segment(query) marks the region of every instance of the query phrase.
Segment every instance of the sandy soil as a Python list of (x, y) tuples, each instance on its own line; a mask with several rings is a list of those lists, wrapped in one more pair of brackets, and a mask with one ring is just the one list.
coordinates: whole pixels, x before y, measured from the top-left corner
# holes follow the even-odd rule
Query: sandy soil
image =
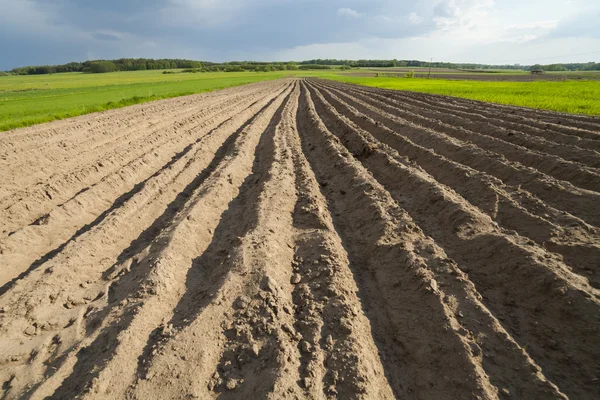
[(600, 120), (416, 93), (387, 91), (320, 80), (285, 79), (145, 104), (12, 131), (0, 135), (0, 375), (2, 398), (171, 399), (191, 398), (496, 399), (592, 399), (600, 396)]

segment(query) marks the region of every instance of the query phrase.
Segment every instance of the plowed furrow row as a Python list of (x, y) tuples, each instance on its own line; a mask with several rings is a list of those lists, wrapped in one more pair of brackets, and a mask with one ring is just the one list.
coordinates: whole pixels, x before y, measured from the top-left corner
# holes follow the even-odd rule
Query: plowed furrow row
[(220, 119), (227, 118), (228, 113), (223, 113), (215, 123), (221, 123), (206, 133), (206, 129), (199, 131), (196, 139), (182, 150), (175, 154), (163, 165), (156, 169), (171, 154), (158, 158), (152, 155), (128, 164), (117, 173), (108, 177), (50, 212), (40, 221), (21, 228), (0, 242), (5, 254), (0, 254), (0, 260), (5, 268), (3, 278), (0, 282), (4, 287), (0, 288), (0, 293), (7, 289), (7, 283), (19, 274), (26, 273), (36, 268), (62, 250), (67, 244), (103, 221), (107, 216), (141, 191), (155, 178), (167, 175), (175, 176), (187, 167), (189, 160), (204, 145), (203, 138), (210, 136), (216, 136), (248, 117), (261, 107), (260, 100), (244, 110), (236, 109), (237, 114), (221, 122)]
[(442, 133), (412, 123), (339, 91), (336, 94), (360, 111), (376, 120), (401, 135), (420, 145), (461, 164), (486, 173), (499, 179), (508, 185), (525, 189), (555, 208), (572, 214), (595, 226), (600, 226), (600, 218), (595, 210), (595, 206), (600, 200), (600, 196), (596, 193), (579, 189), (563, 181), (558, 181), (533, 169), (509, 161), (496, 153), (483, 150), (472, 144), (453, 139)]
[[(293, 222), (296, 233), (292, 282), (296, 285), (293, 293), (297, 330), (310, 345), (308, 352), (302, 341), (300, 348), (303, 353), (303, 384), (314, 397), (331, 396), (343, 398), (371, 397), (382, 398), (392, 398), (392, 392), (386, 378), (376, 346), (371, 338), (370, 325), (362, 310), (359, 299), (356, 295), (357, 289), (342, 242), (335, 229), (327, 207), (326, 200), (320, 192), (316, 179), (301, 148), (294, 114), (293, 127), (286, 143), (291, 147), (295, 174), (295, 187), (298, 198), (294, 209)], [(314, 386), (321, 387), (323, 392), (317, 396)], [(313, 356), (320, 353), (321, 357)]]
[(224, 120), (229, 115), (234, 114), (247, 106), (248, 102), (258, 99), (261, 94), (257, 93), (255, 97), (250, 97), (241, 103), (237, 102), (224, 107), (218, 107), (210, 111), (201, 122), (194, 122), (184, 130), (178, 132), (173, 128), (162, 131), (156, 136), (150, 135), (146, 138), (140, 138), (139, 142), (134, 145), (130, 143), (118, 151), (114, 152), (102, 159), (82, 167), (64, 171), (49, 178), (45, 182), (14, 193), (0, 202), (0, 219), (3, 223), (2, 237), (13, 233), (17, 229), (27, 224), (35, 223), (39, 218), (44, 217), (53, 207), (60, 206), (75, 198), (82, 192), (111, 180), (116, 176), (123, 175), (123, 171), (134, 167), (136, 171), (140, 169), (139, 164), (146, 164), (151, 171), (179, 152), (183, 151), (188, 144)]
[[(290, 170), (285, 168), (285, 149), (278, 146), (279, 138), (285, 128), (283, 122), (292, 110), (290, 101), (286, 100), (260, 139), (251, 172), (242, 185), (238, 195), (230, 204), (215, 230), (213, 240), (203, 254), (194, 260), (186, 279), (187, 290), (176, 306), (170, 323), (176, 333), (153, 344), (159, 351), (147, 360), (147, 365), (138, 374), (138, 384), (130, 391), (132, 398), (144, 398), (165, 385), (176, 384), (171, 398), (181, 398), (191, 394), (200, 398), (209, 398), (217, 394), (227, 395), (228, 389), (234, 387), (238, 396), (250, 397), (254, 394), (264, 398), (268, 392), (284, 393), (290, 388), (282, 386), (278, 379), (285, 368), (293, 377), (297, 369), (298, 350), (286, 339), (289, 334), (283, 327), (291, 324), (291, 293), (290, 284), (292, 249), (288, 245), (291, 238), (289, 230), (295, 195), (290, 189), (293, 176)], [(170, 351), (160, 352), (168, 348), (178, 348), (188, 356), (182, 359)], [(187, 374), (180, 380), (176, 375), (189, 368), (193, 368), (193, 374)]]
[(258, 85), (249, 85), (246, 87), (229, 89), (167, 100), (163, 100), (99, 113), (90, 114), (75, 118), (56, 121), (51, 123), (18, 129), (6, 132), (0, 138), (0, 162), (3, 162), (30, 150), (38, 151), (40, 142), (50, 146), (64, 144), (69, 145), (83, 141), (94, 143), (94, 139), (106, 136), (110, 137), (115, 133), (119, 133), (123, 130), (127, 131), (129, 127), (136, 126), (142, 127), (156, 124), (165, 119), (178, 118), (189, 110), (197, 107), (198, 102), (210, 103), (230, 96), (235, 93), (241, 94), (247, 90), (251, 90)]
[[(598, 304), (596, 291), (545, 250), (500, 230), (483, 214), (469, 206), (451, 191), (441, 185), (418, 169), (393, 157), (394, 150), (377, 142), (366, 132), (358, 128), (331, 109), (320, 95), (316, 93), (317, 112), (329, 128), (364, 165), (392, 196), (414, 219), (424, 231), (440, 244), (451, 258), (455, 259), (462, 270), (467, 272), (483, 299), (484, 303), (499, 319), (517, 343), (527, 347), (527, 351), (542, 368), (545, 374), (565, 393), (579, 396), (595, 387), (591, 383), (594, 374), (592, 350), (585, 344), (592, 327), (597, 327)], [(565, 370), (565, 358), (557, 354), (568, 354), (589, 369)], [(549, 342), (546, 329), (559, 329), (565, 337)], [(569, 319), (565, 315), (565, 297), (571, 305)], [(562, 314), (561, 322), (556, 320), (556, 315)], [(556, 353), (548, 352), (549, 347), (556, 349)], [(519, 282), (518, 288), (513, 282)]]
[[(6, 165), (6, 172), (19, 171), (18, 179), (13, 179), (12, 184), (21, 188), (26, 187), (37, 182), (45, 182), (50, 178), (56, 179), (56, 175), (63, 171), (71, 172), (81, 168), (86, 165), (102, 164), (111, 165), (110, 158), (117, 156), (123, 157), (141, 145), (148, 147), (161, 137), (164, 142), (165, 135), (178, 136), (185, 136), (192, 126), (208, 118), (212, 115), (242, 101), (253, 93), (241, 93), (227, 98), (208, 101), (204, 102), (204, 107), (199, 108), (191, 103), (185, 113), (180, 113), (172, 119), (165, 118), (165, 112), (156, 112), (154, 116), (157, 120), (152, 122), (144, 121), (134, 124), (128, 124), (126, 128), (108, 130), (104, 127), (100, 127), (99, 132), (86, 130), (74, 133), (71, 137), (87, 139), (81, 141), (61, 140), (54, 146), (48, 143), (39, 143), (35, 150), (24, 154), (20, 152), (14, 154), (18, 155), (15, 160), (7, 160)], [(259, 92), (258, 88), (254, 88), (253, 92)], [(7, 173), (6, 178), (14, 175)], [(9, 182), (0, 182), (4, 184)]]
[[(168, 265), (170, 260), (159, 262), (158, 254), (168, 250), (175, 230), (185, 237), (191, 236), (185, 228), (191, 219), (186, 219), (191, 207), (196, 206), (202, 193), (208, 190), (212, 194), (207, 199), (216, 212), (228, 205), (227, 196), (235, 196), (234, 178), (241, 182), (245, 176), (242, 169), (232, 174), (222, 171), (228, 165), (230, 171), (241, 153), (240, 146), (244, 146), (246, 157), (251, 160), (253, 151), (252, 140), (256, 141), (261, 129), (254, 125), (268, 123), (273, 112), (275, 92), (270, 101), (264, 99), (262, 112), (249, 121), (255, 121), (249, 126), (243, 125), (233, 134), (230, 126), (198, 144), (196, 154), (188, 160), (181, 160), (183, 168), (173, 170), (174, 177), (159, 175), (143, 190), (118, 209), (99, 225), (68, 245), (61, 253), (19, 282), (2, 298), (2, 302), (26, 305), (19, 300), (25, 297), (35, 299), (35, 307), (13, 322), (13, 326), (34, 326), (33, 335), (23, 335), (21, 328), (13, 331), (19, 334), (8, 341), (27, 339), (25, 344), (5, 356), (14, 365), (13, 372), (27, 366), (27, 358), (23, 359), (32, 349), (37, 349), (40, 374), (47, 367), (52, 377), (46, 380), (40, 390), (53, 392), (63, 380), (72, 375), (77, 362), (91, 365), (89, 358), (78, 362), (77, 352), (94, 344), (92, 355), (96, 350), (102, 353), (106, 345), (99, 344), (116, 337), (111, 335), (120, 331), (119, 324), (130, 322), (137, 305), (145, 304), (144, 293), (155, 293), (160, 265)], [(195, 211), (205, 216), (198, 220), (217, 223), (219, 214), (210, 213), (206, 207), (201, 207)], [(205, 241), (212, 237), (210, 227), (201, 234), (192, 236)], [(53, 338), (61, 338), (60, 356), (54, 354)], [(86, 375), (76, 386), (81, 388), (91, 383), (93, 376)], [(177, 258), (184, 254), (180, 248), (172, 257)], [(101, 364), (107, 358), (98, 356), (96, 361)], [(60, 361), (59, 368), (51, 361)], [(80, 367), (79, 372), (84, 373), (86, 367)], [(44, 314), (48, 310), (53, 310), (52, 314)], [(56, 288), (52, 282), (60, 282)]]
[(460, 126), (528, 149), (555, 155), (564, 159), (594, 168), (600, 167), (600, 141), (586, 140), (571, 136), (559, 134), (552, 134), (547, 131), (535, 130), (529, 126), (517, 125), (501, 119), (494, 119), (471, 112), (464, 112), (453, 109), (450, 114), (448, 108), (440, 105), (419, 103), (410, 101), (410, 97), (384, 93), (377, 94), (371, 91), (357, 89), (352, 91), (365, 94), (419, 115), (435, 119), (443, 118), (446, 123), (456, 126)]
[(4, 399), (242, 399), (431, 399), (560, 399), (599, 398), (600, 316), (600, 123), (596, 118), (545, 112), (417, 93), (390, 91), (316, 79), (283, 79), (108, 111), (0, 134), (0, 293), (0, 397)]
[(438, 181), (453, 189), (472, 204), (488, 215), (503, 228), (517, 231), (521, 235), (536, 241), (539, 245), (561, 254), (569, 266), (579, 273), (587, 277), (594, 287), (600, 287), (597, 274), (600, 263), (600, 248), (595, 244), (600, 242), (600, 231), (547, 205), (538, 199), (533, 199), (530, 194), (527, 202), (520, 201), (524, 195), (521, 190), (505, 186), (498, 179), (452, 161), (412, 142), (407, 138), (394, 132), (382, 124), (357, 110), (326, 89), (321, 89), (320, 93), (340, 114), (344, 115), (357, 126), (372, 134), (374, 138), (390, 146), (402, 156), (417, 164)]
[(549, 154), (541, 153), (537, 151), (531, 151), (524, 147), (512, 144), (493, 137), (487, 136), (472, 129), (459, 124), (452, 124), (452, 115), (437, 113), (435, 117), (421, 115), (382, 101), (375, 95), (367, 96), (352, 91), (354, 96), (363, 101), (420, 126), (440, 133), (467, 143), (471, 143), (484, 150), (492, 152), (503, 158), (534, 169), (553, 177), (570, 183), (580, 188), (600, 192), (600, 174), (597, 170), (580, 165)]
[[(458, 333), (460, 325), (455, 314), (448, 309), (437, 292), (432, 290), (432, 273), (422, 265), (427, 262), (414, 250), (412, 232), (421, 232), (406, 220), (389, 196), (351, 156), (322, 124), (306, 90), (298, 112), (298, 126), (303, 148), (330, 205), (334, 222), (348, 253), (351, 269), (358, 285), (365, 311), (371, 322), (373, 332), (388, 379), (397, 397), (410, 397), (411, 393), (419, 393), (424, 397), (454, 398), (474, 394), (487, 397), (494, 391), (481, 367), (481, 359), (472, 356), (469, 349), (469, 341)], [(442, 372), (446, 377), (440, 381), (434, 376)], [(430, 374), (422, 375), (418, 372), (429, 369)], [(412, 313), (419, 303), (420, 312)], [(446, 326), (444, 331), (433, 327)], [(394, 260), (403, 263), (399, 268)]]
[[(571, 126), (563, 126), (558, 124), (546, 123), (538, 119), (526, 118), (515, 116), (515, 109), (505, 110), (499, 113), (489, 108), (483, 108), (473, 101), (468, 106), (462, 105), (458, 107), (454, 99), (448, 102), (448, 98), (441, 96), (422, 95), (412, 92), (383, 90), (354, 86), (353, 89), (362, 91), (366, 93), (372, 93), (378, 91), (380, 95), (412, 108), (429, 108), (444, 112), (448, 112), (465, 117), (472, 121), (484, 122), (499, 127), (505, 127), (516, 133), (524, 133), (542, 138), (548, 141), (563, 144), (574, 145), (584, 149), (591, 149), (595, 151), (600, 150), (600, 137), (595, 130), (583, 132), (582, 137), (578, 136), (582, 129)], [(587, 117), (588, 121), (594, 117)]]
[(414, 92), (398, 92), (412, 99), (417, 99), (423, 103), (430, 104), (439, 104), (457, 109), (475, 111), (478, 113), (489, 116), (497, 116), (501, 115), (503, 120), (514, 122), (527, 126), (535, 126), (540, 128), (593, 140), (600, 140), (600, 122), (596, 117), (561, 113), (549, 111), (487, 103), (446, 96), (425, 94)]

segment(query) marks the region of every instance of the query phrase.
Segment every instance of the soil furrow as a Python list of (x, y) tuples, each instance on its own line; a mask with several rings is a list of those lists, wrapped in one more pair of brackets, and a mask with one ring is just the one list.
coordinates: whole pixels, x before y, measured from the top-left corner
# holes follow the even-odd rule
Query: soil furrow
[[(151, 142), (153, 137), (166, 134), (182, 136), (188, 131), (191, 124), (197, 125), (199, 120), (205, 119), (211, 115), (248, 98), (253, 92), (257, 93), (264, 92), (268, 88), (253, 87), (252, 92), (248, 91), (222, 98), (207, 99), (200, 108), (191, 101), (188, 106), (186, 112), (179, 112), (175, 118), (165, 118), (164, 112), (156, 112), (150, 121), (143, 119), (135, 124), (129, 123), (122, 129), (107, 129), (103, 126), (94, 129), (75, 132), (66, 139), (61, 140), (55, 145), (41, 142), (32, 152), (15, 152), (16, 159), (7, 161), (7, 170), (19, 174), (13, 182), (21, 187), (36, 182), (43, 182), (55, 175), (60, 171), (71, 171), (88, 164), (96, 164), (115, 152), (122, 152), (126, 154), (125, 150), (131, 151), (133, 146), (139, 146), (138, 142), (144, 143)], [(72, 138), (80, 138), (84, 140), (74, 142)], [(7, 174), (8, 178), (14, 174)]]
[(298, 114), (298, 128), (302, 141), (302, 146), (329, 203), (333, 216), (333, 222), (342, 239), (366, 314), (370, 319), (375, 340), (389, 381), (396, 396), (423, 398), (494, 397), (495, 388), (491, 386), (481, 367), (481, 359), (471, 354), (468, 340), (457, 333), (460, 326), (456, 316), (448, 309), (437, 292), (431, 290), (432, 274), (426, 266), (426, 261), (413, 250), (411, 234), (419, 229), (404, 218), (389, 196), (341, 146), (338, 140), (322, 125), (309, 97), (308, 92), (304, 91)]
[(4, 399), (30, 398), (143, 399), (335, 399), (463, 399), (559, 399), (600, 397), (600, 190), (600, 119), (525, 109), (442, 96), (370, 88), (319, 79), (288, 78), (117, 109), (6, 132), (0, 135), (0, 397)]
[(434, 95), (415, 92), (401, 91), (393, 91), (398, 93), (429, 104), (441, 104), (450, 107), (465, 110), (473, 110), (486, 115), (502, 115), (503, 119), (527, 125), (537, 126), (543, 128), (567, 134), (575, 135), (593, 140), (600, 140), (600, 122), (597, 117), (562, 113), (529, 108), (512, 106), (490, 103), (440, 95)]
[(600, 202), (600, 196), (596, 193), (579, 189), (565, 182), (558, 181), (537, 171), (509, 161), (495, 153), (483, 150), (472, 144), (453, 139), (444, 134), (425, 128), (393, 115), (342, 92), (336, 91), (338, 95), (358, 110), (399, 134), (422, 146), (459, 163), (498, 178), (506, 184), (519, 188), (523, 188), (535, 195), (548, 204), (560, 210), (574, 215), (595, 226), (600, 227), (600, 217), (596, 211), (595, 205)]
[(595, 168), (600, 167), (600, 141), (586, 140), (571, 136), (558, 134), (552, 135), (547, 131), (536, 131), (527, 126), (517, 126), (501, 119), (493, 119), (474, 113), (454, 110), (450, 113), (448, 108), (441, 105), (417, 103), (411, 102), (409, 97), (383, 93), (376, 94), (371, 91), (357, 90), (352, 91), (364, 94), (368, 94), (389, 104), (393, 104), (399, 108), (406, 109), (416, 114), (434, 119), (442, 119), (451, 125), (464, 127), (487, 136), (493, 137), (532, 150), (555, 155), (565, 160), (579, 163), (583, 166)]
[[(600, 346), (591, 346), (588, 342), (591, 333), (599, 328), (597, 293), (582, 279), (572, 274), (564, 264), (542, 249), (498, 229), (489, 218), (466, 204), (452, 192), (409, 164), (404, 164), (388, 155), (394, 151), (370, 138), (370, 135), (330, 109), (317, 94), (321, 106), (316, 108), (319, 115), (344, 144), (412, 217), (422, 229), (444, 248), (445, 252), (467, 273), (483, 297), (483, 301), (517, 342), (527, 346), (527, 351), (542, 368), (545, 374), (566, 394), (581, 397), (599, 390), (592, 383), (595, 372), (594, 361), (600, 351)], [(560, 331), (563, 337), (554, 339), (549, 339), (550, 328)], [(513, 283), (519, 281), (518, 289)]]
[[(297, 349), (289, 343), (288, 336), (282, 329), (282, 325), (290, 321), (289, 309), (291, 304), (289, 281), (292, 251), (286, 242), (295, 195), (285, 187), (291, 176), (274, 163), (278, 151), (275, 138), (279, 133), (279, 122), (289, 108), (289, 102), (284, 102), (260, 138), (255, 154), (246, 163), (250, 173), (239, 188), (239, 194), (229, 205), (215, 229), (213, 239), (204, 252), (193, 261), (185, 279), (186, 291), (175, 306), (170, 321), (166, 322), (174, 334), (163, 337), (154, 337), (145, 347), (152, 352), (138, 368), (136, 382), (129, 392), (131, 398), (144, 398), (165, 385), (175, 385), (171, 398), (180, 398), (190, 394), (200, 398), (211, 398), (217, 395), (239, 397), (253, 392), (261, 398), (272, 392), (288, 390), (278, 386), (277, 379), (283, 369), (289, 368), (289, 361), (297, 358)], [(186, 355), (185, 360), (167, 349), (174, 348)], [(193, 374), (183, 373), (191, 367)]]
[[(600, 174), (597, 170), (580, 165), (549, 154), (531, 150), (478, 132), (477, 124), (461, 124), (454, 122), (452, 115), (437, 113), (433, 116), (425, 116), (397, 106), (383, 102), (378, 95), (366, 96), (355, 91), (351, 91), (354, 96), (363, 101), (424, 128), (428, 128), (464, 142), (475, 144), (481, 149), (493, 152), (509, 160), (540, 171), (553, 177), (570, 183), (583, 189), (600, 192)], [(425, 109), (419, 112), (424, 113)]]
[(454, 101), (446, 101), (447, 97), (425, 95), (425, 97), (413, 92), (374, 89), (353, 85), (354, 89), (369, 93), (377, 91), (386, 97), (400, 102), (405, 105), (420, 108), (424, 107), (449, 112), (456, 115), (461, 115), (471, 120), (491, 123), (497, 126), (503, 126), (518, 132), (522, 132), (539, 137), (557, 143), (574, 145), (586, 149), (600, 150), (600, 137), (595, 130), (584, 132), (583, 138), (576, 135), (582, 130), (568, 126), (564, 126), (548, 123), (544, 123), (536, 119), (515, 117), (515, 110), (506, 110), (499, 113), (488, 108), (484, 108), (475, 102), (466, 106), (457, 106)]
[[(119, 209), (123, 213), (117, 213), (70, 245), (43, 270), (34, 271), (26, 281), (17, 282), (14, 287), (2, 297), (2, 305), (11, 304), (12, 313), (22, 316), (13, 321), (13, 326), (34, 326), (34, 333), (22, 335), (23, 330), (16, 328), (16, 336), (8, 338), (8, 343), (25, 340), (24, 344), (6, 354), (6, 360), (12, 360), (13, 372), (26, 367), (27, 358), (23, 359), (24, 355), (33, 350), (39, 353), (37, 365), (49, 364), (44, 358), (57, 359), (55, 355), (46, 351), (45, 344), (53, 338), (53, 331), (58, 331), (62, 350), (75, 354), (85, 348), (85, 340), (90, 344), (96, 340), (82, 332), (98, 333), (105, 318), (114, 314), (113, 318), (118, 321), (121, 315), (125, 321), (132, 316), (127, 305), (137, 294), (152, 290), (152, 280), (149, 275), (156, 267), (157, 260), (149, 252), (151, 243), (156, 243), (153, 249), (167, 245), (171, 239), (167, 228), (178, 226), (173, 219), (185, 212), (192, 195), (211, 183), (204, 183), (210, 173), (210, 154), (217, 155), (216, 164), (220, 164), (219, 160), (228, 155), (229, 164), (237, 152), (229, 148), (234, 142), (223, 145), (223, 140), (231, 135), (232, 130), (224, 130), (218, 135), (212, 135), (205, 141), (199, 143), (196, 155), (188, 160), (180, 160), (185, 166), (174, 173), (176, 180), (165, 187), (165, 181), (158, 176), (146, 191), (141, 192)], [(74, 355), (62, 361), (62, 369), (66, 369), (66, 373), (52, 373), (45, 386), (56, 387), (67, 375), (77, 359)], [(212, 182), (213, 192), (218, 189), (223, 196), (237, 188), (228, 182), (228, 177), (221, 174), (219, 180)], [(61, 282), (62, 290), (56, 291), (51, 282)], [(227, 199), (223, 197), (223, 203), (214, 201), (215, 207), (227, 205)], [(130, 248), (126, 248), (136, 233), (140, 235)], [(239, 128), (234, 137), (241, 136), (248, 128)], [(102, 338), (109, 339), (114, 329), (106, 331)], [(25, 304), (20, 301), (25, 296), (35, 301)], [(202, 230), (203, 236), (210, 240), (210, 232)], [(153, 212), (157, 222), (149, 227)], [(161, 195), (155, 200), (152, 187)], [(152, 203), (144, 205), (145, 199), (152, 199)], [(213, 216), (205, 208), (206, 218)], [(131, 308), (135, 309), (137, 301), (132, 302)], [(49, 315), (43, 310), (54, 310)], [(124, 224), (129, 225), (128, 229), (123, 229)], [(136, 290), (129, 293), (127, 288)], [(262, 120), (269, 119), (263, 115)]]
[[(109, 213), (118, 208), (143, 188), (148, 181), (166, 171), (172, 173), (176, 163), (182, 158), (187, 159), (198, 150), (199, 144), (206, 137), (224, 130), (258, 108), (259, 99), (245, 109), (235, 108), (221, 115), (218, 119), (206, 123), (205, 128), (196, 132), (196, 139), (170, 158), (167, 163), (157, 168), (160, 162), (166, 161), (166, 157), (145, 156), (127, 165), (116, 174), (103, 180), (44, 216), (42, 221), (27, 226), (0, 242), (0, 246), (7, 255), (0, 254), (0, 260), (6, 268), (5, 280), (24, 270), (29, 271), (35, 268), (62, 250), (64, 246), (102, 221)], [(179, 162), (179, 168), (184, 169), (187, 163)], [(161, 149), (168, 156), (173, 153), (166, 152), (168, 149)], [(2, 287), (0, 294), (6, 289)], [(4, 285), (6, 281), (0, 281)]]
[(420, 166), (439, 182), (453, 189), (471, 203), (489, 216), (503, 228), (513, 230), (535, 241), (541, 246), (561, 254), (564, 258), (566, 263), (578, 273), (587, 277), (595, 288), (600, 287), (597, 274), (600, 263), (600, 248), (595, 244), (600, 242), (600, 231), (578, 220), (549, 207), (539, 200), (530, 201), (534, 205), (529, 207), (519, 200), (524, 196), (521, 190), (505, 186), (499, 180), (480, 172), (461, 165), (438, 155), (430, 149), (417, 145), (404, 136), (397, 134), (382, 124), (357, 110), (326, 89), (320, 88), (320, 92), (329, 103), (333, 105), (340, 114), (344, 115), (357, 126), (372, 134), (375, 138), (391, 147), (404, 157)]
[[(293, 127), (286, 139), (286, 144), (291, 148), (297, 198), (293, 215), (293, 223), (295, 228), (293, 277), (296, 329), (302, 336), (300, 347), (303, 361), (301, 371), (302, 383), (312, 397), (367, 398), (392, 398), (392, 391), (386, 379), (379, 355), (370, 333), (371, 328), (356, 294), (358, 290), (350, 269), (347, 255), (333, 225), (325, 199), (320, 192), (316, 179), (301, 148), (294, 115), (291, 123)], [(315, 385), (323, 390), (320, 395), (314, 392)]]
[[(110, 179), (114, 175), (120, 173), (123, 167), (128, 168), (137, 163), (148, 164), (151, 170), (154, 164), (164, 163), (172, 155), (180, 151), (190, 142), (223, 120), (224, 112), (238, 112), (243, 103), (236, 106), (234, 102), (229, 108), (218, 108), (213, 111), (213, 117), (200, 122), (194, 122), (193, 126), (180, 132), (174, 127), (162, 132), (157, 138), (148, 137), (136, 146), (124, 146), (122, 151), (112, 154), (101, 161), (95, 162), (80, 169), (70, 170), (57, 174), (46, 182), (17, 192), (0, 202), (1, 211), (0, 218), (4, 223), (3, 236), (9, 234), (17, 229), (38, 219), (46, 214), (54, 207), (59, 205), (81, 190)], [(251, 97), (245, 101), (252, 101)]]

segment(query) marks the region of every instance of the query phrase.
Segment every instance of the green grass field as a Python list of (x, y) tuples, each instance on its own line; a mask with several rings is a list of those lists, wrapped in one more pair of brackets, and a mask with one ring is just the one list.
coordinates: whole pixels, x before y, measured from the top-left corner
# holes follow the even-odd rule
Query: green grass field
[(491, 102), (590, 115), (600, 115), (600, 81), (532, 82), (495, 82), (461, 81), (348, 76), (341, 72), (327, 71), (296, 71), (221, 73), (188, 73), (164, 74), (159, 70), (148, 71), (120, 72), (101, 74), (72, 73), (30, 76), (0, 76), (0, 131), (124, 106), (153, 100), (209, 91), (238, 85), (290, 76), (313, 76), (369, 86), (441, 94)]
[(340, 81), (368, 86), (388, 89), (413, 91), (453, 96), (482, 101), (578, 114), (595, 115), (600, 115), (600, 80), (567, 81), (499, 82), (463, 80), (423, 79), (414, 79), (379, 77), (360, 77), (335, 75), (328, 78)]
[(265, 80), (280, 78), (289, 74), (284, 71), (267, 73), (244, 72), (240, 73), (196, 73), (164, 74), (159, 70), (151, 71), (121, 72), (102, 74), (69, 73), (31, 76), (0, 76), (0, 131), (100, 111), (153, 100), (209, 91)]

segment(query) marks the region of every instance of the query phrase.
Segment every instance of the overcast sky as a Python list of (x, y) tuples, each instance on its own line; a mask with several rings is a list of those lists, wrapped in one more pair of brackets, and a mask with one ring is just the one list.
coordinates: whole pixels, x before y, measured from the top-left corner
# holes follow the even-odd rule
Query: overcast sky
[(278, 0), (0, 0), (0, 70), (29, 65), (54, 64), (93, 59), (111, 59), (124, 57), (173, 58), (217, 61), (238, 60), (300, 60), (316, 58), (359, 59), (363, 58), (410, 59), (501, 64), (600, 61), (600, 0)]

